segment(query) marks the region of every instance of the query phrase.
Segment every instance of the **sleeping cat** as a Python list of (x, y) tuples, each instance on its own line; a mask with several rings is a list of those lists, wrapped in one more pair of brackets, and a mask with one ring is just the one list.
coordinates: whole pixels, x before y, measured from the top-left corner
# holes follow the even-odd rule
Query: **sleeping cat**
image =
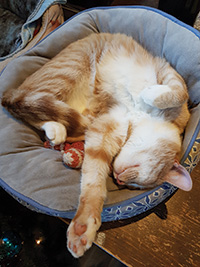
[(71, 44), (36, 72), (29, 77), (16, 89), (11, 89), (5, 92), (2, 99), (2, 105), (8, 109), (13, 115), (44, 131), (48, 139), (54, 144), (58, 144), (67, 140), (82, 140), (85, 135), (85, 156), (82, 168), (81, 181), (81, 193), (77, 212), (68, 229), (68, 248), (75, 257), (79, 257), (90, 247), (101, 224), (101, 213), (106, 195), (106, 181), (112, 165), (114, 178), (119, 185), (126, 185), (130, 184), (138, 188), (149, 188), (157, 186), (166, 181), (186, 191), (191, 189), (192, 183), (190, 176), (179, 164), (179, 155), (181, 147), (181, 136), (189, 118), (187, 106), (188, 95), (185, 83), (180, 75), (162, 58), (154, 57), (130, 37), (120, 34), (101, 33), (88, 36)]

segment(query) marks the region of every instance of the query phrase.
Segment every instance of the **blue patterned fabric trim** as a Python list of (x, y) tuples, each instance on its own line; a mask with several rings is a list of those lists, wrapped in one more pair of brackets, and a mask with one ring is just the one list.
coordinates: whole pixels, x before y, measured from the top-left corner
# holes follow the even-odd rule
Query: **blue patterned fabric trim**
[(200, 160), (200, 130), (199, 132), (194, 143), (190, 152), (188, 156), (184, 162), (183, 165), (188, 171), (189, 172), (191, 173), (192, 171), (197, 165)]
[(139, 195), (140, 199), (136, 199), (139, 197), (134, 198), (114, 206), (106, 208), (103, 209), (102, 216), (102, 221), (104, 222), (109, 221), (113, 221), (130, 218), (134, 216), (138, 215), (151, 209), (158, 205), (168, 197), (174, 193), (177, 189), (176, 187), (171, 185), (172, 184), (165, 183), (164, 184), (149, 192), (149, 191), (141, 195)]

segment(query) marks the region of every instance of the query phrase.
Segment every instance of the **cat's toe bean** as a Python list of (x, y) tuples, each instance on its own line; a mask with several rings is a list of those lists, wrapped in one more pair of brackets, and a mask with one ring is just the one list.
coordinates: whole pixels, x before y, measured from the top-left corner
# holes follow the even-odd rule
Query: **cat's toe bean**
[(84, 235), (82, 238), (81, 236), (81, 240), (80, 238), (82, 245), (84, 245), (84, 247), (87, 243), (87, 239)]
[(83, 225), (76, 222), (75, 223), (74, 227), (75, 233), (79, 236), (81, 236), (84, 232), (85, 234), (85, 232), (87, 229), (87, 225), (83, 224)]

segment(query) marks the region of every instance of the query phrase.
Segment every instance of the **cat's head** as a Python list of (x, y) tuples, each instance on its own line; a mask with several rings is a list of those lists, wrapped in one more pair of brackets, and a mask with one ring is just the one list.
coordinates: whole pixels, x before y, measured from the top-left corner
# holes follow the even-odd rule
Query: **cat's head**
[(151, 188), (159, 185), (164, 182), (168, 182), (186, 191), (190, 190), (192, 187), (192, 182), (191, 178), (185, 169), (178, 163), (178, 159), (181, 147), (181, 140), (177, 129), (170, 123), (164, 122), (149, 122), (144, 120), (132, 130), (126, 142), (118, 155), (115, 159), (113, 165), (113, 173), (117, 183), (121, 185), (125, 184), (134, 186), (138, 188)]

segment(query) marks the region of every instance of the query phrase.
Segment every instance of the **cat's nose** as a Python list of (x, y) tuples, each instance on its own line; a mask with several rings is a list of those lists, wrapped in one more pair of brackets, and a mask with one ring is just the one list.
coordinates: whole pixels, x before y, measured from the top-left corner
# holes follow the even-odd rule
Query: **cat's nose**
[(120, 180), (119, 178), (119, 174), (114, 171), (113, 173), (114, 177), (119, 185), (124, 185), (125, 183), (125, 182)]

